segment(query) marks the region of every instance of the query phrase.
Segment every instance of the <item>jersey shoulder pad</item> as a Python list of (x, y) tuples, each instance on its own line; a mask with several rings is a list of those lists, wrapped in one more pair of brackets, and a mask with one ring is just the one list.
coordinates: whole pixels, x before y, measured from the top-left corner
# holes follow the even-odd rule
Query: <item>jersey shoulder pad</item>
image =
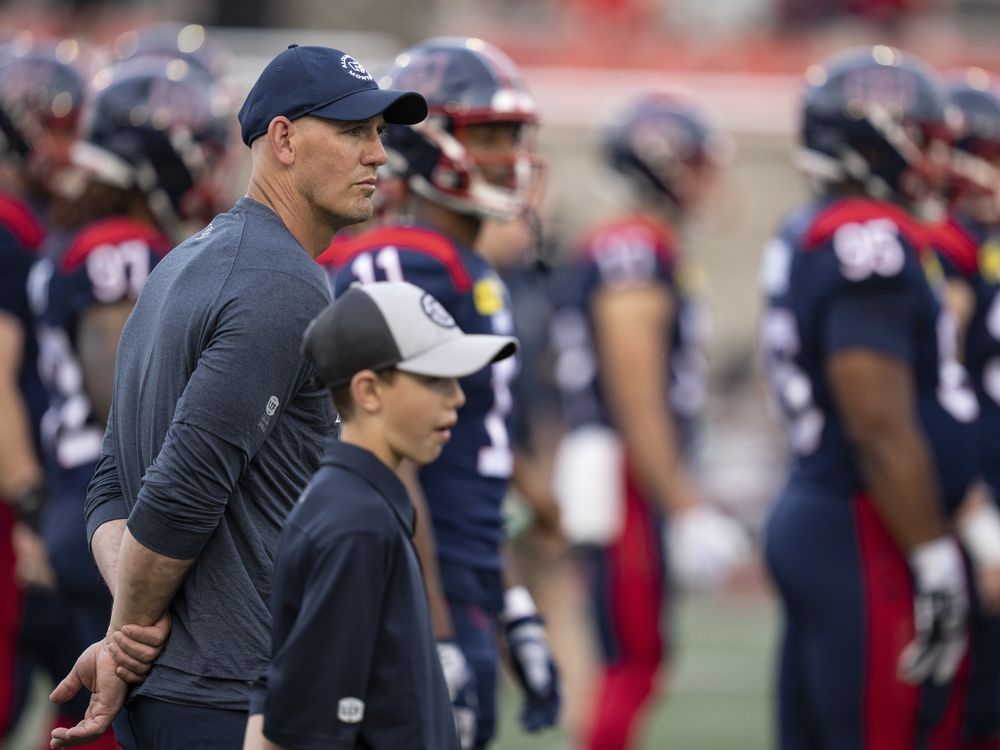
[(954, 217), (950, 217), (945, 222), (928, 228), (933, 248), (941, 257), (946, 269), (950, 275), (957, 275), (967, 278), (974, 276), (977, 272), (980, 241)]
[(84, 226), (71, 240), (60, 263), (60, 269), (65, 273), (72, 273), (83, 263), (89, 254), (99, 247), (107, 245), (117, 245), (131, 241), (140, 241), (145, 243), (151, 252), (160, 257), (166, 255), (173, 246), (168, 238), (155, 228), (143, 222), (134, 219), (122, 217), (115, 217), (97, 221)]
[(10, 195), (0, 193), (0, 228), (4, 229), (10, 233), (20, 245), (33, 253), (38, 250), (45, 236), (44, 229), (32, 210), (25, 203)]
[(928, 233), (917, 221), (901, 208), (889, 203), (860, 198), (837, 201), (829, 205), (815, 215), (811, 224), (805, 232), (803, 247), (808, 250), (818, 249), (832, 239), (845, 225), (875, 222), (883, 226), (888, 222), (896, 226), (899, 236), (904, 237), (913, 248), (919, 251), (926, 249), (929, 243)]
[(596, 265), (601, 278), (607, 283), (618, 285), (644, 282), (669, 276), (677, 260), (678, 255), (676, 238), (671, 228), (664, 223), (648, 217), (635, 215), (622, 217), (600, 224), (585, 235), (579, 247), (578, 262)]
[(394, 247), (401, 256), (404, 266), (405, 277), (406, 254), (414, 254), (433, 260), (444, 267), (456, 292), (468, 292), (472, 287), (472, 278), (462, 259), (458, 246), (445, 235), (433, 230), (417, 227), (386, 226), (344, 240), (336, 241), (317, 259), (326, 265), (341, 269), (347, 266), (356, 258), (365, 253), (376, 253), (385, 248)]

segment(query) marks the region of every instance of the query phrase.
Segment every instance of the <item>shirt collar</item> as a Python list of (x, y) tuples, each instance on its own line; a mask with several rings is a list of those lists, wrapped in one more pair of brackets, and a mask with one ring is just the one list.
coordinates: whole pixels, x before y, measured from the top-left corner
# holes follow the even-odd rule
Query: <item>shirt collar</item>
[(412, 537), (415, 529), (415, 513), (412, 503), (404, 486), (396, 474), (372, 453), (361, 447), (330, 437), (327, 442), (326, 449), (322, 462), (326, 464), (334, 465), (358, 475), (365, 479), (384, 499), (409, 536)]

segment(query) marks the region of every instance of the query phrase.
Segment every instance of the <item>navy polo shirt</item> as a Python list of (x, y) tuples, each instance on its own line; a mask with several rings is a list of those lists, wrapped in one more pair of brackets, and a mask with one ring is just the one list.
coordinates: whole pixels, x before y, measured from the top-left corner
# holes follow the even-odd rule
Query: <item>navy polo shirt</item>
[(450, 702), (437, 654), (420, 566), (411, 540), (415, 517), (409, 497), (396, 475), (369, 451), (331, 439), (320, 467), (283, 527), (276, 557), (272, 591), (273, 648), (271, 665), (253, 690), (251, 713), (264, 713), (264, 733), (271, 741), (291, 749), (380, 748), (449, 749), (459, 747)]

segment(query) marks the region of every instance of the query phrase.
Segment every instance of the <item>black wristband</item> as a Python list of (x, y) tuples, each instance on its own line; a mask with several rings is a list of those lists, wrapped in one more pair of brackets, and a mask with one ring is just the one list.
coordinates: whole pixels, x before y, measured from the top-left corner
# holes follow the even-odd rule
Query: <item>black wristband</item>
[(37, 532), (40, 527), (41, 516), (48, 498), (46, 486), (42, 485), (38, 485), (27, 488), (13, 497), (13, 509), (18, 520)]

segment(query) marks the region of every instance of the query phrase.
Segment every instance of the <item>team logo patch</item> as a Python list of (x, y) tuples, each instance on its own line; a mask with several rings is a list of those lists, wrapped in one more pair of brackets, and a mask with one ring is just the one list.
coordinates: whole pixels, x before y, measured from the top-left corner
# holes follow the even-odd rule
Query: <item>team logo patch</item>
[(348, 74), (357, 79), (365, 81), (373, 81), (372, 77), (358, 61), (350, 55), (344, 54), (341, 59), (341, 64)]
[(981, 274), (986, 281), (990, 283), (997, 283), (1000, 279), (1000, 244), (991, 240), (984, 245), (980, 252), (979, 264)]
[(359, 723), (363, 720), (365, 703), (359, 699), (352, 697), (346, 697), (339, 700), (337, 711), (337, 716), (340, 721), (350, 724), (355, 724)]
[(425, 313), (433, 322), (442, 327), (447, 328), (453, 328), (456, 324), (453, 318), (438, 300), (428, 294), (424, 294), (421, 300), (421, 304)]
[(484, 278), (475, 283), (473, 291), (474, 305), (477, 312), (484, 316), (492, 316), (504, 310), (504, 298), (502, 286), (496, 278)]
[(275, 413), (279, 405), (279, 399), (275, 396), (271, 396), (268, 401), (266, 408), (266, 414), (269, 416), (273, 416)]

